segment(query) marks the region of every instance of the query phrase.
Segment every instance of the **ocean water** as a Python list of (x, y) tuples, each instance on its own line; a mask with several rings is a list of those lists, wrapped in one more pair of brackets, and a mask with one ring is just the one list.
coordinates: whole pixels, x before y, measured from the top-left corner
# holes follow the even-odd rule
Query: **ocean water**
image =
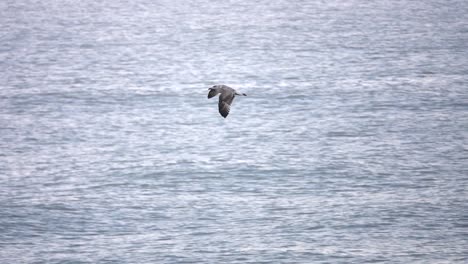
[[(127, 1), (21, 1), (5, 0), (0, 3), (0, 257), (2, 263), (446, 263), (468, 263), (468, 2), (463, 0), (391, 1), (213, 1), (149, 0)], [(218, 114), (217, 99), (207, 99), (207, 88), (224, 82), (249, 96), (235, 99), (229, 116), (225, 119)]]

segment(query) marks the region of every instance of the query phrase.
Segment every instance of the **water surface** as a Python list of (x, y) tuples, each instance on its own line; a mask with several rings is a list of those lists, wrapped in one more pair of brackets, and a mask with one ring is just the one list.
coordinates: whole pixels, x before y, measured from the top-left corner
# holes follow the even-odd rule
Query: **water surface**
[[(464, 1), (294, 1), (144, 1), (5, 1), (0, 2), (0, 260), (10, 263), (356, 263), (378, 262), (465, 263), (468, 257), (468, 64), (468, 4)], [(235, 100), (227, 120), (218, 115), (216, 99), (206, 100), (207, 88), (223, 82), (249, 95)]]

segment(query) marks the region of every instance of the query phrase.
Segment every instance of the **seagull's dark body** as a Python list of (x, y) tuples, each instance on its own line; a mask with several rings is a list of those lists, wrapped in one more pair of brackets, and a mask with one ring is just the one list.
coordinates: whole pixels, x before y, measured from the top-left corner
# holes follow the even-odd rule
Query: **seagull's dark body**
[(219, 99), (218, 107), (219, 109), (219, 113), (225, 118), (226, 118), (230, 111), (230, 107), (233, 101), (235, 96), (238, 95), (246, 96), (246, 94), (242, 93), (238, 93), (232, 88), (228, 86), (224, 85), (216, 85), (210, 88), (209, 87), (208, 99), (220, 94)]

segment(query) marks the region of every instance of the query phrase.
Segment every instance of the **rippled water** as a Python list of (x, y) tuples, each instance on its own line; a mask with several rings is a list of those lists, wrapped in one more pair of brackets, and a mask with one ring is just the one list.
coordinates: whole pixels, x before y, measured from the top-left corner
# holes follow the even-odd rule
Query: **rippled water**
[[(0, 2), (0, 258), (5, 263), (290, 263), (340, 262), (347, 263), (384, 262), (459, 263), (468, 262), (468, 3), (464, 1), (178, 1), (5, 1)], [(206, 100), (207, 87), (223, 82), (249, 95), (235, 100), (227, 120), (218, 115), (216, 99)]]

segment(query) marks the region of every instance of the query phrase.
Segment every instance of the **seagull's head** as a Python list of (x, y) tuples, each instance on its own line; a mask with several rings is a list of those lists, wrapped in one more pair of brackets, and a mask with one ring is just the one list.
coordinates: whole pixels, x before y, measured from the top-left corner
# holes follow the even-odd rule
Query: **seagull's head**
[(209, 90), (216, 89), (220, 87), (220, 85), (214, 85), (211, 87), (207, 89)]

